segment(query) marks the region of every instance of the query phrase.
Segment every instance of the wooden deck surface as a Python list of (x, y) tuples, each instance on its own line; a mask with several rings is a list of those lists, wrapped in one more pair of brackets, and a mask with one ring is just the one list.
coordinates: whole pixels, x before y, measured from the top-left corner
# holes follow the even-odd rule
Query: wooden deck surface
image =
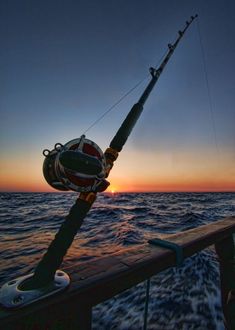
[[(87, 312), (93, 306), (108, 299), (121, 292), (168, 268), (176, 265), (175, 253), (170, 250), (152, 245), (147, 243), (138, 245), (115, 254), (89, 262), (80, 264), (75, 264), (64, 270), (71, 276), (71, 284), (67, 290), (60, 294), (27, 307), (17, 310), (6, 310), (0, 307), (0, 329), (48, 329), (53, 322), (57, 324), (53, 329), (66, 329), (59, 326), (66, 317), (71, 321), (75, 314), (79, 322), (87, 316)], [(201, 250), (224, 239), (235, 232), (235, 217), (230, 217), (213, 223), (175, 234), (167, 236), (167, 240), (178, 244), (183, 250), (184, 258), (188, 257)], [(41, 327), (34, 327), (35, 322), (41, 324)]]

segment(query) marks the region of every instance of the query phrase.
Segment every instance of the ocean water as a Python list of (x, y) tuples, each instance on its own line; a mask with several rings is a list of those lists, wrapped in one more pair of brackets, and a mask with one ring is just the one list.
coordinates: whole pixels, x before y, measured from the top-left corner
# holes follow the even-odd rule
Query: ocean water
[[(166, 193), (110, 194), (106, 193), (99, 196), (77, 235), (61, 267), (70, 266), (76, 262), (84, 262), (116, 252), (131, 246), (143, 243), (156, 236), (164, 238), (167, 234), (183, 231), (230, 216), (235, 214), (235, 193)], [(209, 248), (185, 260), (181, 267), (169, 269), (151, 278), (148, 320), (148, 329), (169, 330), (209, 329), (220, 330), (224, 329), (220, 297), (220, 283), (218, 262), (213, 248)], [(32, 272), (54, 236), (77, 197), (76, 193), (1, 193), (0, 198), (0, 237), (0, 285), (7, 281), (20, 275)], [(93, 329), (101, 330), (106, 329), (134, 330), (142, 329), (146, 283), (141, 283), (135, 287), (93, 308)]]

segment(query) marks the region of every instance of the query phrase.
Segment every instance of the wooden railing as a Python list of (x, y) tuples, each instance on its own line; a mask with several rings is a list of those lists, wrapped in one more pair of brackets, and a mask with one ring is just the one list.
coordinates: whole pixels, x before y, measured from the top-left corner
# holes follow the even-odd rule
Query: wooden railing
[[(138, 245), (121, 252), (117, 253), (89, 262), (81, 264), (76, 264), (66, 270), (69, 274), (71, 278), (71, 285), (66, 291), (58, 295), (21, 309), (12, 311), (0, 309), (0, 319), (1, 329), (20, 329), (24, 330), (49, 329), (63, 329), (70, 330), (74, 329), (85, 330), (91, 329), (92, 315), (92, 307), (139, 283), (168, 268), (176, 265), (176, 257), (175, 252), (169, 249), (152, 245), (146, 242), (146, 244)], [(235, 290), (234, 244), (232, 234), (235, 233), (235, 217), (231, 217), (183, 232), (167, 236), (167, 240), (178, 245), (183, 255), (184, 259), (207, 247), (214, 244), (220, 263), (222, 299), (222, 305), (228, 328), (235, 329), (235, 302), (233, 294)]]

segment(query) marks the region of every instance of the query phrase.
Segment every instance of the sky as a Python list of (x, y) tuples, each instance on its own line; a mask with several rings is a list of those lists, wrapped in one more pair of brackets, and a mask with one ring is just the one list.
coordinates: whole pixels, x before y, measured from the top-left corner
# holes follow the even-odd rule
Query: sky
[(231, 0), (122, 0), (50, 1), (2, 0), (0, 6), (0, 39), (1, 43), (0, 62), (1, 67), (0, 84), (0, 146), (1, 150), (0, 191), (56, 191), (46, 183), (42, 173), (43, 149), (52, 149), (57, 142), (64, 144), (70, 140), (81, 136), (89, 126), (139, 82), (146, 78), (131, 94), (86, 133), (86, 137), (96, 142), (102, 150), (106, 149), (128, 112), (141, 95), (150, 78), (148, 67), (159, 65), (169, 43), (177, 39), (177, 31), (183, 28), (190, 16), (197, 13), (200, 17), (189, 28), (165, 69), (145, 106), (144, 111), (114, 166), (109, 178), (111, 184), (108, 190), (133, 192), (141, 191), (235, 191), (235, 80), (234, 69), (235, 47), (235, 2)]

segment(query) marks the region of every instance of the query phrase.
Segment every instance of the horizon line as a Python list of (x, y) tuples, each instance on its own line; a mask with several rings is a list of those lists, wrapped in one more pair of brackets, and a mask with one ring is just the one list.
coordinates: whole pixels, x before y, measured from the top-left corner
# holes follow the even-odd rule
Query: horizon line
[[(129, 193), (133, 194), (136, 193), (235, 193), (235, 189), (233, 190), (212, 190), (214, 191), (208, 190), (185, 190), (175, 191), (177, 190), (167, 191), (115, 191), (113, 192), (109, 191), (97, 192), (100, 193), (110, 194)], [(56, 191), (0, 191), (0, 193), (54, 193), (58, 194), (65, 193), (75, 193), (79, 194), (81, 192), (71, 191), (73, 190), (67, 191), (60, 191), (54, 190)]]

